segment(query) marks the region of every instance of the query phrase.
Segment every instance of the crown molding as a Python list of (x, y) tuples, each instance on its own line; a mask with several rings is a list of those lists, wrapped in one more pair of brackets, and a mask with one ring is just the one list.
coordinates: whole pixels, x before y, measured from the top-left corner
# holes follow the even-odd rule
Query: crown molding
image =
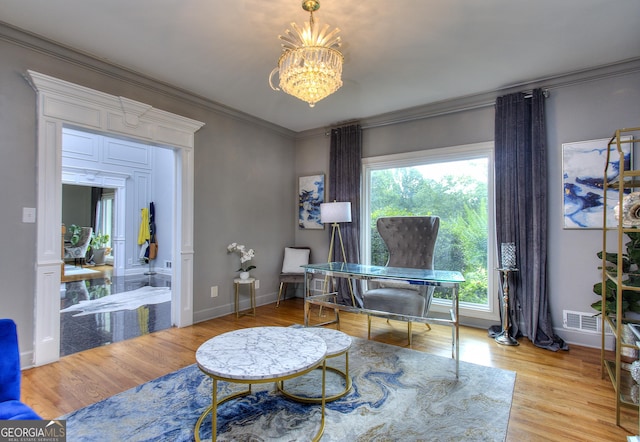
[(361, 123), (363, 129), (402, 123), (441, 116), (454, 113), (494, 106), (496, 99), (500, 96), (517, 92), (527, 92), (537, 88), (541, 88), (550, 91), (585, 83), (628, 74), (640, 71), (640, 57), (606, 65), (538, 79), (511, 85), (499, 89), (437, 102), (363, 119)]
[(234, 119), (251, 123), (290, 138), (294, 138), (296, 133), (291, 130), (245, 113), (174, 86), (144, 75), (122, 66), (102, 60), (93, 55), (52, 41), (4, 22), (0, 21), (0, 40), (4, 41), (95, 72), (99, 74), (116, 80), (125, 82), (139, 88), (174, 99), (180, 100), (202, 108)]
[[(425, 119), (494, 106), (496, 99), (500, 96), (517, 92), (527, 92), (537, 88), (542, 88), (550, 92), (556, 90), (584, 83), (640, 72), (640, 57), (573, 72), (556, 75), (511, 85), (495, 90), (441, 101), (361, 119), (360, 123), (363, 130), (385, 126), (405, 123)], [(297, 140), (325, 136), (329, 128), (323, 127), (300, 132), (296, 136)], [(336, 122), (335, 127), (341, 124)]]
[[(43, 38), (37, 35), (0, 21), (0, 39), (96, 72), (103, 75), (176, 99), (182, 100), (220, 114), (239, 120), (246, 121), (293, 139), (301, 139), (324, 137), (329, 127), (321, 127), (300, 132), (296, 132), (274, 124), (189, 92), (146, 76), (121, 66), (106, 62), (94, 56)], [(525, 91), (540, 87), (550, 91), (579, 84), (632, 73), (640, 71), (640, 57), (605, 65), (546, 77), (511, 85), (495, 90), (436, 102), (370, 117), (359, 120), (363, 130), (382, 126), (398, 124), (493, 106), (498, 96), (519, 91)], [(339, 126), (338, 122), (332, 126)]]

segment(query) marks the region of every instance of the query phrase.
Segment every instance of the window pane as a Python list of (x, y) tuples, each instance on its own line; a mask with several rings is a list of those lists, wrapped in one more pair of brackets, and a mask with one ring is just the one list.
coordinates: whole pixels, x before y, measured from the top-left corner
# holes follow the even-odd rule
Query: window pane
[(99, 231), (104, 234), (109, 235), (109, 240), (106, 247), (112, 247), (112, 240), (113, 234), (112, 230), (113, 226), (113, 212), (114, 194), (107, 194), (101, 199), (100, 204), (100, 227)]
[[(438, 216), (441, 220), (434, 261), (436, 269), (461, 271), (467, 281), (460, 287), (460, 301), (484, 306), (488, 305), (488, 274), (487, 270), (488, 254), (488, 158), (479, 158), (471, 160), (449, 161), (406, 167), (396, 167), (371, 171), (370, 194), (371, 263), (375, 265), (385, 265), (387, 258), (386, 247), (377, 233), (376, 218), (387, 216)], [(437, 291), (433, 296), (445, 299), (450, 297), (450, 290)]]

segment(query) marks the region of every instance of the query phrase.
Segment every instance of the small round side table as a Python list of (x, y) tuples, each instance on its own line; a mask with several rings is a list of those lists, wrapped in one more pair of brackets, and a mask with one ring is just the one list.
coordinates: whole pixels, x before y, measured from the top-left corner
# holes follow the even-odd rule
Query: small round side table
[(346, 395), (352, 389), (352, 380), (349, 374), (349, 356), (348, 352), (352, 344), (352, 340), (350, 336), (340, 331), (321, 327), (306, 327), (297, 329), (318, 336), (324, 340), (327, 346), (327, 353), (324, 360), (344, 355), (345, 359), (345, 370), (343, 371), (338, 368), (332, 366), (326, 365), (325, 370), (335, 372), (344, 379), (345, 386), (343, 390), (330, 396), (321, 397), (311, 396), (303, 396), (287, 390), (284, 385), (284, 379), (275, 384), (282, 394), (291, 399), (306, 403), (321, 403), (321, 401), (330, 402), (334, 401)]
[[(255, 278), (242, 279), (240, 278), (234, 278), (235, 294), (235, 311), (237, 319), (241, 315), (250, 315), (255, 317), (255, 310), (256, 306), (255, 295)], [(249, 285), (250, 307), (249, 309), (241, 313), (239, 309), (239, 289), (241, 285)]]

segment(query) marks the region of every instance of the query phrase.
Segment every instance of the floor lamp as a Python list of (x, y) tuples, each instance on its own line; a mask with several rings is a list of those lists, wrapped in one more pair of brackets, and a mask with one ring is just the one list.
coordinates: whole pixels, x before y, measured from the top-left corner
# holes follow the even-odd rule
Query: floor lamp
[[(339, 223), (346, 222), (351, 222), (351, 202), (334, 202), (330, 203), (322, 203), (320, 206), (320, 216), (322, 224), (332, 224), (332, 230), (328, 258), (327, 262), (331, 262), (334, 250), (334, 245), (336, 232), (337, 232), (342, 254), (343, 262), (347, 263), (347, 260)], [(348, 284), (352, 300), (352, 305), (355, 306), (355, 299), (350, 279)]]

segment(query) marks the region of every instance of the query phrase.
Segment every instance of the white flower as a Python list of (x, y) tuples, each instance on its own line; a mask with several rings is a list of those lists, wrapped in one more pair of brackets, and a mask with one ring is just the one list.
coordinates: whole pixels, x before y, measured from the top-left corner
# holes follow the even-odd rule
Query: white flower
[(244, 266), (244, 262), (245, 263), (249, 261), (255, 257), (255, 251), (252, 249), (247, 249), (244, 245), (240, 245), (234, 242), (234, 243), (228, 245), (227, 247), (228, 253), (236, 252), (240, 255), (241, 267), (238, 271), (246, 272), (257, 267), (253, 265), (248, 266)]

